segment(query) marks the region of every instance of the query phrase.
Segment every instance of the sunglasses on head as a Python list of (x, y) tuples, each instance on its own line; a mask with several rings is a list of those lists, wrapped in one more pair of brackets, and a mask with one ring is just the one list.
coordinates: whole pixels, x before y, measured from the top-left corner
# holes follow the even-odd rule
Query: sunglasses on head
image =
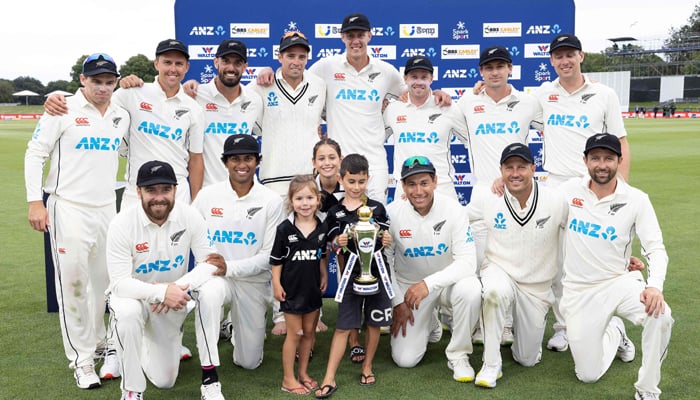
[(423, 156), (414, 156), (405, 160), (404, 165), (405, 167), (409, 167), (410, 168), (415, 166), (416, 165), (420, 165), (425, 166), (432, 165), (430, 161), (427, 157)]
[(83, 66), (88, 63), (98, 60), (101, 58), (106, 61), (108, 61), (116, 64), (112, 58), (108, 55), (103, 53), (95, 53), (91, 55), (90, 55), (84, 60), (83, 65)]

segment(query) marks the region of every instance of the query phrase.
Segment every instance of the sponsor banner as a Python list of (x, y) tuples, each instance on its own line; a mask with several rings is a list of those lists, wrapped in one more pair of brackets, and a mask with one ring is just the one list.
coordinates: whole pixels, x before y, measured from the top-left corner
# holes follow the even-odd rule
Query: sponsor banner
[(218, 49), (218, 45), (188, 45), (188, 51), (190, 56), (190, 60), (201, 60), (214, 59), (216, 53)]
[(512, 67), (512, 71), (508, 78), (511, 80), (521, 80), (521, 65), (513, 65)]
[(270, 38), (270, 29), (268, 23), (230, 23), (230, 38)]
[(340, 31), (343, 24), (322, 24), (316, 23), (314, 30), (315, 38), (319, 38), (323, 39), (328, 38), (333, 38), (340, 39)]
[(38, 119), (43, 115), (41, 114), (0, 114), (0, 120), (31, 120)]
[(396, 60), (396, 45), (391, 45), (373, 46), (369, 45), (367, 49), (367, 54), (371, 57), (383, 60)]
[(400, 38), (413, 39), (438, 38), (439, 36), (438, 32), (439, 24), (400, 24), (399, 26)]
[(467, 92), (472, 90), (471, 88), (463, 87), (443, 87), (440, 89), (449, 95), (450, 95), (453, 100), (457, 100), (463, 96)]
[(550, 54), (549, 53), (549, 43), (526, 43), (524, 46), (524, 58), (549, 58)]
[(500, 23), (488, 23), (483, 23), (483, 37), (522, 37), (522, 22)]
[(213, 26), (199, 25), (195, 25), (190, 29), (189, 36), (225, 36), (227, 32), (223, 25)]
[[(272, 48), (272, 57), (276, 60), (279, 54), (279, 45), (273, 45)], [(308, 54), (308, 60), (311, 60), (313, 56), (314, 51), (313, 50), (313, 46), (310, 45), (310, 50)], [(250, 49), (248, 49), (248, 55), (249, 59), (251, 57), (250, 53)], [(257, 49), (260, 50), (264, 50), (264, 46), (263, 48)], [(258, 56), (258, 55), (254, 56), (251, 56), (254, 57)]]
[(479, 59), (480, 55), (480, 45), (476, 44), (472, 45), (441, 45), (441, 59)]

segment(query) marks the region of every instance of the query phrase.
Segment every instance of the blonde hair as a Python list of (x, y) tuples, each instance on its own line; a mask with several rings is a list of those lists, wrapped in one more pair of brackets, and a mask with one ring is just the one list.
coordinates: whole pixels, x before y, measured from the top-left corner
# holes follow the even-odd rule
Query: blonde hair
[(286, 201), (287, 213), (294, 213), (292, 201), (294, 194), (307, 187), (317, 196), (318, 200), (317, 211), (321, 208), (321, 194), (316, 183), (314, 176), (310, 174), (304, 175), (296, 175), (290, 182)]

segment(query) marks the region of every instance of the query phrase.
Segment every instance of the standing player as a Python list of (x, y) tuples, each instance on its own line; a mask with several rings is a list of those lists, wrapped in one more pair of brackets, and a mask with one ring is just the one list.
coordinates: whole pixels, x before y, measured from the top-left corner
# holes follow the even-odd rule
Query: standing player
[(400, 367), (409, 368), (417, 365), (425, 354), (432, 325), (434, 307), (438, 304), (451, 307), (453, 311), (452, 337), (445, 351), (448, 361), (448, 367), (453, 370), (453, 378), (461, 383), (474, 381), (474, 371), (468, 362), (472, 347), (470, 333), (477, 320), (481, 303), (481, 285), (475, 274), (476, 268), (476, 256), (467, 213), (458, 201), (436, 192), (437, 180), (435, 167), (425, 156), (410, 157), (402, 163), (401, 182), (408, 201), (393, 201), (387, 208), (392, 223), (389, 229), (395, 243), (388, 251), (394, 255), (392, 278), (394, 290), (392, 335), (391, 344), (393, 361)]
[[(559, 77), (552, 82), (545, 82), (534, 94), (543, 109), (544, 139), (543, 168), (548, 171), (547, 186), (556, 187), (574, 177), (582, 177), (587, 174), (586, 167), (581, 161), (580, 155), (588, 138), (598, 132), (607, 132), (620, 138), (622, 156), (619, 171), (622, 178), (628, 181), (630, 160), (629, 148), (619, 105), (619, 99), (612, 89), (598, 82), (591, 82), (581, 71), (581, 65), (585, 56), (579, 39), (574, 35), (566, 33), (554, 38), (550, 45), (550, 61)], [(554, 325), (555, 335), (548, 341), (547, 348), (558, 351), (564, 351), (568, 348), (565, 324), (558, 307), (562, 292), (561, 279), (557, 278), (554, 283), (555, 304), (553, 308), (557, 321)]]
[(224, 305), (229, 304), (231, 308), (231, 320), (234, 333), (231, 340), (233, 346), (233, 363), (247, 369), (256, 369), (262, 363), (266, 323), (266, 311), (272, 296), (270, 284), (271, 278), (270, 255), (277, 227), (284, 217), (281, 196), (256, 181), (255, 172), (261, 160), (258, 142), (253, 136), (236, 134), (228, 137), (225, 142), (221, 159), (230, 174), (227, 180), (205, 187), (192, 205), (206, 220), (207, 236), (210, 242), (226, 260), (227, 272), (226, 277), (217, 277), (205, 283), (197, 292), (195, 298), (197, 302), (196, 325), (197, 344), (202, 370), (202, 383), (201, 390), (203, 399), (221, 399), (221, 388), (216, 368), (220, 363), (217, 344)]
[[(55, 268), (56, 292), (65, 354), (69, 361), (79, 388), (88, 389), (100, 386), (100, 380), (94, 370), (93, 358), (98, 344), (104, 345), (105, 335), (104, 313), (105, 307), (104, 293), (108, 285), (107, 266), (105, 255), (107, 228), (116, 211), (115, 183), (118, 166), (118, 147), (129, 126), (129, 115), (110, 101), (119, 76), (115, 62), (109, 55), (97, 53), (85, 58), (80, 77), (82, 87), (67, 102), (72, 112), (63, 116), (42, 116), (28, 145), (25, 157), (25, 177), (30, 224), (35, 230), (50, 233), (52, 255)], [(42, 201), (42, 183), (43, 165), (50, 157), (51, 163), (43, 191), (49, 194), (46, 209)]]
[(533, 366), (541, 360), (542, 340), (546, 323), (546, 315), (553, 300), (551, 284), (558, 270), (557, 254), (559, 247), (560, 233), (566, 222), (567, 210), (563, 197), (555, 190), (541, 186), (534, 179), (535, 167), (532, 155), (527, 145), (522, 143), (513, 143), (505, 147), (500, 158), (502, 180), (505, 184), (505, 194), (500, 197), (491, 193), (471, 201), (467, 207), (470, 219), (488, 221), (488, 230), (484, 262), (481, 266), (480, 276), (483, 287), (482, 313), (484, 328), (484, 348), (483, 365), (475, 380), (475, 385), (493, 388), (502, 374), (502, 363), (500, 351), (501, 337), (509, 310), (513, 310), (514, 343), (511, 349), (514, 360), (524, 366)]
[[(136, 181), (137, 191), (141, 204), (124, 210), (114, 218), (110, 225), (107, 237), (107, 259), (110, 282), (108, 300), (111, 313), (111, 328), (115, 335), (122, 376), (122, 400), (141, 399), (146, 386), (146, 376), (158, 388), (169, 388), (174, 385), (178, 374), (183, 323), (187, 314), (186, 305), (190, 298), (187, 290), (194, 290), (214, 275), (226, 274), (225, 260), (210, 247), (204, 221), (191, 206), (176, 202), (177, 177), (172, 167), (167, 163), (160, 161), (149, 161), (139, 168)], [(190, 249), (200, 263), (190, 272), (186, 272)]]
[[(670, 309), (662, 293), (668, 262), (661, 231), (652, 205), (646, 194), (630, 186), (617, 173), (623, 162), (622, 144), (616, 135), (602, 133), (590, 137), (585, 143), (584, 160), (589, 176), (567, 182), (561, 187), (569, 207), (564, 260), (564, 292), (561, 301), (561, 310), (567, 323), (568, 337), (578, 379), (584, 382), (595, 382), (607, 371), (616, 355), (624, 362), (633, 361), (635, 354), (634, 346), (625, 333), (624, 324), (617, 315), (643, 327), (642, 338), (643, 357), (635, 388), (635, 400), (658, 399), (661, 392), (658, 386), (661, 376), (661, 364), (667, 353), (673, 322)], [(643, 255), (649, 262), (646, 282), (640, 272), (627, 272), (626, 268), (635, 234), (640, 239)]]
[[(428, 157), (435, 164), (438, 181), (438, 191), (457, 200), (453, 182), (454, 178), (454, 169), (451, 161), (450, 142), (454, 134), (466, 143), (467, 128), (464, 117), (455, 105), (451, 106), (438, 107), (432, 95), (431, 85), (433, 78), (433, 67), (431, 62), (426, 56), (415, 56), (407, 59), (404, 70), (404, 80), (408, 89), (408, 99), (406, 103), (398, 101), (389, 103), (383, 115), (388, 135), (394, 135), (394, 165), (398, 165), (407, 158), (413, 155), (420, 155)], [(400, 199), (403, 193), (402, 185), (397, 185), (394, 199)], [(396, 181), (400, 181), (400, 169), (395, 167), (394, 176)]]

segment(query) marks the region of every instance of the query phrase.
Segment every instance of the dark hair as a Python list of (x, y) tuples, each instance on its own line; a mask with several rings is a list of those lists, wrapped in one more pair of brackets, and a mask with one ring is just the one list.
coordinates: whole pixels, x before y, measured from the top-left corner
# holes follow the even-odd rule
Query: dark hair
[(321, 194), (320, 190), (317, 185), (315, 179), (310, 173), (306, 175), (296, 175), (290, 182), (286, 199), (287, 211), (291, 213), (294, 212), (292, 202), (293, 197), (295, 193), (307, 187), (316, 195), (319, 201), (317, 207), (317, 212), (321, 206)]
[[(220, 159), (221, 159), (222, 163), (225, 165), (227, 161), (230, 157), (237, 156), (246, 155), (248, 154), (231, 154), (229, 155), (222, 155)], [(259, 165), (261, 161), (262, 157), (262, 155), (258, 154), (253, 154), (251, 152), (251, 155), (254, 155), (256, 158), (256, 165)]]
[(338, 157), (342, 157), (341, 149), (339, 143), (334, 140), (329, 138), (325, 138), (320, 140), (314, 145), (313, 150), (313, 159), (315, 159), (319, 148), (323, 145), (327, 145), (331, 147), (337, 152), (338, 156)]
[(369, 169), (369, 165), (367, 160), (365, 156), (358, 154), (354, 153), (348, 155), (344, 157), (341, 163), (339, 173), (341, 177), (345, 176), (347, 173), (354, 174), (368, 174)]

